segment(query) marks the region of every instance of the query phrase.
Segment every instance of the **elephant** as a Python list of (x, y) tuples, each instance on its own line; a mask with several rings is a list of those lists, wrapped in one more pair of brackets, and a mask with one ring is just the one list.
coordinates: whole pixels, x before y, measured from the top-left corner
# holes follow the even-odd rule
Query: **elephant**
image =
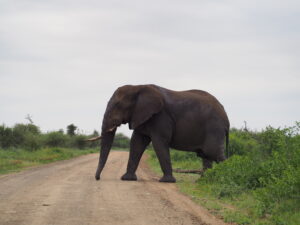
[(170, 148), (176, 149), (182, 151), (195, 152), (203, 161), (204, 170), (211, 167), (213, 162), (220, 162), (225, 160), (225, 141), (227, 150), (228, 144), (228, 137), (230, 124), (224, 108), (214, 96), (205, 91), (199, 90), (175, 91), (164, 88), (153, 84), (147, 85), (127, 85), (119, 87), (114, 93), (110, 99), (103, 117), (101, 136), (91, 139), (94, 140), (101, 139), (100, 155), (95, 177), (96, 181), (100, 179), (100, 175), (105, 165), (112, 146), (113, 141), (118, 125), (129, 123), (129, 129), (133, 130), (130, 142), (130, 147), (129, 156), (126, 173), (121, 178), (122, 180), (137, 181), (136, 171), (142, 156), (147, 146), (152, 142), (153, 148), (158, 158), (163, 174), (159, 182), (176, 182), (172, 172), (172, 167), (170, 157)]

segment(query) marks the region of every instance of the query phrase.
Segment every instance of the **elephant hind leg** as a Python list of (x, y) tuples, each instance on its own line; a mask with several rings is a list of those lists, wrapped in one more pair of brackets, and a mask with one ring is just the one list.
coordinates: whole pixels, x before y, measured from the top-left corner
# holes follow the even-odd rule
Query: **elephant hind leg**
[(223, 161), (226, 159), (225, 154), (224, 138), (225, 137), (221, 138), (217, 135), (211, 135), (207, 137), (205, 143), (203, 147), (203, 154), (206, 156), (202, 158), (206, 158), (207, 160), (214, 161), (218, 163)]
[(206, 155), (205, 156), (202, 150), (203, 149), (198, 149), (197, 152), (197, 156), (200, 158), (202, 158), (203, 172), (208, 169), (213, 167), (212, 166), (213, 161), (207, 158)]
[(203, 172), (210, 168), (212, 168), (213, 161), (209, 160), (210, 159), (203, 158), (202, 160), (203, 168)]

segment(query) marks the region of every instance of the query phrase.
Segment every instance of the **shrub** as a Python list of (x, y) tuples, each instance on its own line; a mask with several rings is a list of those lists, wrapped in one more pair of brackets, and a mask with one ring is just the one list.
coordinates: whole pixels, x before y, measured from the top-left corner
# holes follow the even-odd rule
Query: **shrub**
[(82, 149), (84, 149), (86, 147), (87, 143), (85, 140), (87, 139), (86, 136), (82, 135), (75, 135), (77, 136), (73, 136), (71, 139), (71, 146), (75, 148)]
[(37, 126), (33, 124), (16, 124), (13, 128), (13, 129), (15, 132), (26, 133), (30, 133), (36, 135), (41, 134), (40, 128)]
[(274, 208), (274, 203), (280, 203), (287, 200), (292, 199), (297, 202), (300, 210), (300, 148), (292, 151), (289, 155), (290, 156), (286, 158), (287, 154), (281, 153), (283, 154), (275, 153), (272, 161), (270, 160), (264, 163), (263, 162), (264, 175), (260, 178), (263, 188), (256, 190), (255, 193), (256, 197), (261, 201), (265, 209), (270, 209), (270, 210)]
[(42, 147), (42, 142), (41, 137), (40, 135), (26, 134), (23, 145), (24, 148), (29, 151), (33, 151), (37, 150)]
[(234, 155), (245, 155), (250, 154), (257, 151), (259, 147), (258, 141), (252, 136), (255, 134), (244, 131), (239, 131), (235, 129), (235, 131), (231, 133), (230, 132), (229, 149), (229, 156)]
[(203, 178), (200, 179), (199, 182), (213, 183), (215, 184), (212, 189), (217, 196), (221, 197), (228, 196), (230, 197), (234, 195), (250, 189), (254, 189), (260, 186), (259, 178), (262, 173), (255, 160), (251, 160), (249, 156), (243, 156), (235, 155), (230, 158), (224, 162), (216, 165), (211, 169), (208, 170)]
[(13, 128), (9, 128), (4, 126), (4, 125), (0, 126), (0, 146), (5, 149), (7, 148), (16, 147), (14, 148), (20, 147), (24, 148), (28, 150), (34, 150), (38, 149), (41, 145), (40, 136), (41, 133), (39, 128), (36, 126), (32, 124), (16, 124)]
[(129, 148), (130, 144), (130, 139), (126, 136), (120, 133), (117, 133), (115, 136), (114, 141), (112, 147), (117, 148)]
[(273, 151), (283, 151), (287, 150), (287, 146), (288, 140), (290, 137), (287, 136), (287, 131), (288, 133), (289, 129), (282, 129), (278, 128), (276, 129), (269, 126), (258, 135), (258, 139), (260, 143), (260, 152), (266, 155), (270, 155)]
[(68, 137), (60, 132), (58, 131), (53, 131), (55, 132), (50, 132), (44, 135), (44, 143), (46, 146), (53, 147), (64, 147), (68, 141)]
[(14, 142), (14, 137), (12, 128), (9, 128), (4, 125), (0, 126), (0, 144), (1, 148), (8, 148), (12, 146), (13, 146)]
[(13, 144), (10, 146), (19, 147), (23, 146), (25, 139), (26, 134), (30, 133), (25, 130), (18, 128), (17, 129), (13, 129)]
[(261, 132), (248, 132), (248, 135), (243, 131), (234, 130), (233, 134), (231, 134), (231, 147), (233, 156), (224, 162), (213, 166), (213, 168), (208, 170), (205, 175), (198, 182), (210, 185), (212, 192), (219, 197), (236, 197), (245, 192), (251, 193), (258, 203), (255, 207), (254, 212), (258, 215), (262, 216), (268, 213), (272, 215), (271, 218), (273, 224), (288, 224), (284, 221), (290, 217), (297, 222), (296, 215), (300, 209), (300, 146), (299, 123), (296, 123), (296, 126), (282, 129), (275, 129), (269, 126)]

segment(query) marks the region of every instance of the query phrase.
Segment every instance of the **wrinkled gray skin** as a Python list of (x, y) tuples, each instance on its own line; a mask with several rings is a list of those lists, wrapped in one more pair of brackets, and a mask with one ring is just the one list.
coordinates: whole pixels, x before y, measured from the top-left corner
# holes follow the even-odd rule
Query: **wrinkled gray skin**
[(135, 173), (142, 155), (148, 144), (152, 141), (153, 146), (160, 163), (163, 173), (163, 177), (159, 180), (162, 182), (174, 182), (176, 181), (172, 174), (172, 169), (169, 150), (170, 147), (176, 149), (184, 151), (194, 152), (203, 159), (204, 169), (212, 167), (212, 161), (219, 162), (225, 160), (224, 149), (224, 142), (228, 143), (229, 120), (223, 107), (215, 97), (204, 91), (197, 90), (181, 91), (173, 91), (154, 85), (127, 85), (119, 88), (115, 91), (108, 103), (102, 124), (102, 138), (99, 162), (95, 177), (98, 180), (107, 160), (110, 151), (117, 127), (123, 124), (129, 123), (129, 128), (134, 130), (131, 138), (129, 159), (126, 173), (120, 178), (123, 180), (138, 180)]

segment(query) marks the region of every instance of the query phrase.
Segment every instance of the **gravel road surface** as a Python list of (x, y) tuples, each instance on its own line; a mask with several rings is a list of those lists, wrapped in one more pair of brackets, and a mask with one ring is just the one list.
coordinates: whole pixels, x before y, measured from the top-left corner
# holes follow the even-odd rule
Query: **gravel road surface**
[(30, 169), (17, 173), (0, 176), (0, 225), (7, 225), (122, 225), (184, 225), (213, 224), (220, 225), (224, 223), (208, 213), (208, 211), (192, 202), (188, 197), (178, 192), (175, 184), (158, 182), (158, 177), (151, 172), (143, 158), (137, 173), (139, 181), (121, 181), (120, 178), (126, 170), (128, 152), (112, 151), (100, 180), (95, 182), (94, 175), (98, 160), (98, 154), (91, 154)]

